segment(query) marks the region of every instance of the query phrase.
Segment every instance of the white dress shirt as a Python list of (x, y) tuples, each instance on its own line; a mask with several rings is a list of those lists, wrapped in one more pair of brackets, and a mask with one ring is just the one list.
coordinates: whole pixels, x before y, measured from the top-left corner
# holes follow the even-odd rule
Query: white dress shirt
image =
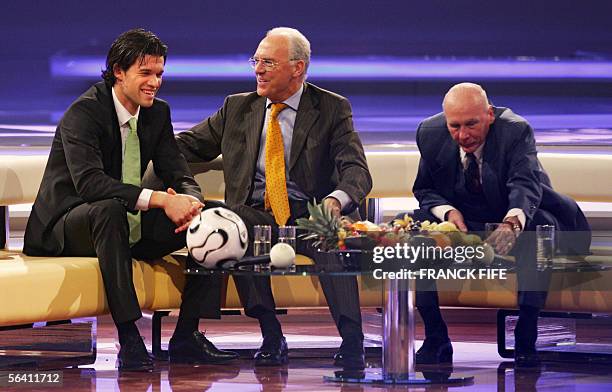
[[(439, 205), (441, 206), (432, 207), (430, 211), (433, 215), (441, 221), (445, 221), (446, 213), (456, 208), (451, 205)], [(512, 216), (516, 216), (519, 220), (521, 224), (521, 228), (523, 229), (525, 225), (526, 217), (525, 213), (520, 208), (511, 208), (506, 214), (504, 218), (505, 219)], [(473, 152), (478, 165), (480, 176), (480, 181), (482, 184), (482, 162), (483, 164), (482, 156), (484, 147), (484, 143)], [(467, 157), (467, 153), (461, 148), (459, 148), (460, 153), (460, 157), (464, 170), (466, 170), (469, 163)]]
[[(121, 133), (122, 149), (122, 164), (125, 153), (125, 146), (127, 137), (130, 131), (129, 121), (133, 116), (138, 121), (140, 106), (137, 109), (135, 115), (131, 115), (127, 109), (122, 105), (117, 96), (113, 86), (112, 91), (112, 95), (115, 108)], [(135, 207), (137, 210), (146, 211), (149, 207), (149, 203), (153, 190), (149, 189), (143, 188), (140, 194)]]
[[(290, 200), (298, 200), (309, 201), (308, 197), (289, 176), (289, 167), (291, 148), (293, 133), (297, 112), (304, 88), (303, 84), (298, 91), (290, 97), (283, 101), (288, 107), (279, 113), (277, 118), (280, 125), (284, 148), (285, 170), (288, 196)], [(265, 181), (265, 147), (267, 131), (271, 113), (271, 108), (272, 100), (266, 99), (266, 112), (263, 126), (260, 138), (260, 146), (257, 163), (256, 172), (256, 182), (253, 194), (253, 199), (259, 201), (264, 201)], [(327, 196), (337, 199), (343, 209), (352, 202), (347, 193), (341, 190), (335, 190)]]

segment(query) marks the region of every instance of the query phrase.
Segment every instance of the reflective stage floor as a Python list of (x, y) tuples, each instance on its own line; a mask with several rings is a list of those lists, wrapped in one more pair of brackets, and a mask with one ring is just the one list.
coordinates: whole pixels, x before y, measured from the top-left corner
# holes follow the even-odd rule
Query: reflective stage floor
[[(108, 315), (98, 320), (98, 356), (95, 364), (72, 369), (63, 369), (63, 390), (74, 391), (242, 391), (374, 391), (407, 389), (401, 386), (373, 386), (349, 384), (343, 385), (323, 381), (323, 376), (331, 376), (339, 369), (332, 366), (331, 356), (340, 342), (327, 309), (290, 311), (287, 315), (279, 316), (290, 347), (316, 345), (328, 347), (318, 358), (296, 358), (294, 354), (286, 367), (254, 368), (250, 359), (243, 359), (227, 365), (174, 365), (157, 361), (155, 370), (150, 373), (118, 372), (115, 368), (117, 350), (114, 327)], [(513, 361), (499, 357), (495, 341), (495, 310), (451, 309), (444, 311), (455, 350), (453, 375), (474, 375), (473, 384), (455, 386), (442, 384), (425, 388), (410, 388), (415, 390), (502, 391), (603, 391), (612, 389), (612, 366), (592, 365), (581, 363), (546, 363), (541, 369), (514, 369)], [(219, 321), (203, 322), (200, 326), (218, 346), (226, 348), (255, 348), (261, 343), (257, 323), (242, 316), (225, 316)], [(448, 371), (446, 367), (420, 366), (417, 370), (417, 375)], [(367, 358), (370, 374), (380, 365), (380, 357), (375, 355)], [(167, 342), (172, 332), (173, 320), (164, 322), (163, 341)], [(598, 339), (609, 339), (612, 333), (605, 330), (592, 330)], [(423, 333), (421, 323), (417, 323), (417, 348)], [(149, 336), (150, 331), (145, 322), (141, 322), (141, 334)], [(364, 320), (370, 320), (374, 310), (364, 310)], [(366, 322), (365, 333), (375, 331), (371, 323)]]

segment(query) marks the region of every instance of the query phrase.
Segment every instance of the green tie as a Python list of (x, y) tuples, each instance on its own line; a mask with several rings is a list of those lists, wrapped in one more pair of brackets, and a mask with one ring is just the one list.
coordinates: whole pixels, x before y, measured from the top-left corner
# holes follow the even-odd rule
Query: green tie
[[(133, 116), (129, 121), (130, 130), (125, 143), (125, 149), (122, 168), (122, 179), (123, 183), (141, 186), (140, 163), (140, 149), (139, 140), (137, 132), (137, 119)], [(139, 210), (136, 214), (127, 212), (127, 217), (129, 225), (129, 242), (131, 247), (141, 239), (141, 215)]]

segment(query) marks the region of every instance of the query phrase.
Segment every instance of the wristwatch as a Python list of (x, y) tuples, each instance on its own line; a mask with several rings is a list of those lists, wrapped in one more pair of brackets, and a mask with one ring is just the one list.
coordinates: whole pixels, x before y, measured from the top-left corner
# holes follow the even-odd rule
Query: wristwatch
[(503, 220), (502, 223), (510, 225), (511, 228), (516, 235), (518, 235), (522, 230), (520, 223), (516, 221), (518, 221), (518, 219), (514, 219), (507, 218)]

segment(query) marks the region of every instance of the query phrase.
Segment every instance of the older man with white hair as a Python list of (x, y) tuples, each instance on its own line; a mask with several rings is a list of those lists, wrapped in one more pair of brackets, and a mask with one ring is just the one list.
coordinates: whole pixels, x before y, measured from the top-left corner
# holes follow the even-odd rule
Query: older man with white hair
[[(225, 202), (243, 218), (252, 237), (254, 225), (271, 225), (274, 242), (279, 225), (292, 225), (298, 217), (308, 217), (307, 202), (314, 199), (321, 201), (337, 215), (354, 210), (370, 191), (372, 184), (361, 142), (353, 127), (351, 106), (346, 98), (305, 82), (310, 60), (310, 43), (297, 29), (281, 27), (268, 32), (249, 61), (255, 72), (257, 91), (228, 96), (219, 111), (189, 130), (177, 136), (179, 148), (189, 162), (209, 161), (223, 154), (225, 186)], [(364, 367), (363, 337), (357, 283), (354, 277), (321, 277), (320, 281), (334, 319), (343, 341), (335, 360), (335, 364), (346, 367)], [(234, 276), (247, 315), (258, 318), (264, 341), (255, 356), (255, 365), (278, 365), (287, 361), (287, 345), (275, 313), (275, 306), (268, 277)], [(298, 252), (312, 255), (314, 250), (298, 243)]]
[[(475, 83), (461, 83), (452, 87), (444, 97), (443, 112), (425, 120), (419, 125), (416, 138), (421, 157), (413, 191), (421, 208), (414, 213), (416, 219), (453, 222), (461, 231), (484, 231), (485, 222), (504, 222), (487, 240), (500, 255), (513, 254), (517, 261), (519, 318), (515, 331), (515, 358), (518, 365), (527, 366), (538, 365), (538, 359), (535, 347), (538, 315), (546, 300), (547, 282), (534, 282), (537, 277), (535, 254), (535, 242), (532, 235), (537, 225), (554, 225), (564, 239), (559, 242), (560, 251), (570, 254), (587, 254), (590, 246), (590, 229), (584, 215), (575, 201), (554, 191), (547, 175), (538, 160), (533, 129), (527, 121), (507, 108), (491, 106), (484, 89)], [(453, 351), (446, 326), (440, 313), (435, 285), (427, 287), (426, 282), (417, 287), (416, 304), (425, 324), (425, 341), (416, 356), (417, 363), (431, 363), (452, 362)]]

